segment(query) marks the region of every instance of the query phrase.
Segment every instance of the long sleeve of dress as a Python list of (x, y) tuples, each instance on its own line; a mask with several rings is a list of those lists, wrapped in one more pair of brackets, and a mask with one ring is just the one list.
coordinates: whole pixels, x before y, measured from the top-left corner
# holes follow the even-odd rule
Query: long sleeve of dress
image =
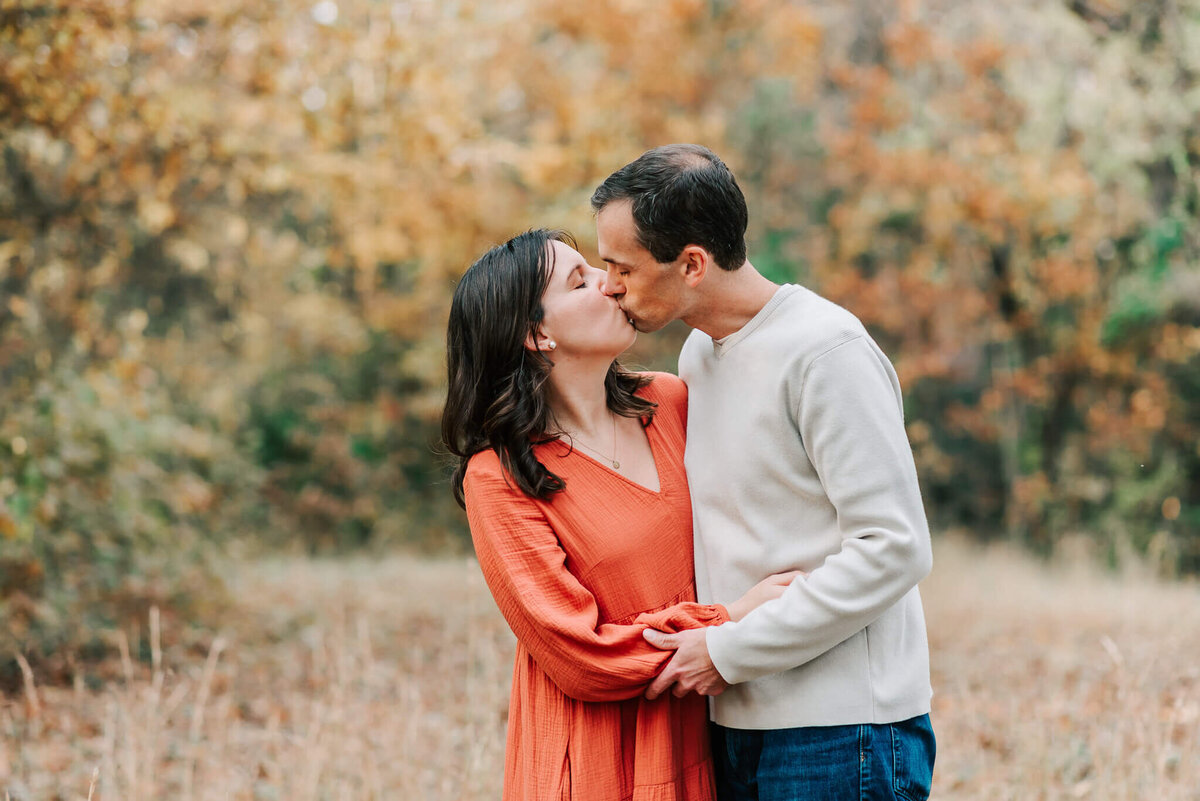
[(596, 598), (566, 567), (567, 556), (537, 503), (506, 481), (498, 460), (488, 452), (470, 464), (464, 483), (468, 520), (481, 570), (499, 608), (515, 634), (543, 670), (567, 696), (583, 701), (619, 701), (639, 696), (674, 653), (649, 646), (641, 632), (648, 626), (670, 631), (714, 625), (730, 620), (724, 606), (686, 602), (637, 617), (632, 623), (623, 625), (600, 623)]

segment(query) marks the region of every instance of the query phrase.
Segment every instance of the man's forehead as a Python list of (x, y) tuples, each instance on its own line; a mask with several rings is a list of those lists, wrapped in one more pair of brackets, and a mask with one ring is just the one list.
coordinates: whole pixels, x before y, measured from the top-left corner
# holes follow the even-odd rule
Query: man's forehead
[(601, 259), (607, 262), (627, 261), (637, 256), (639, 251), (643, 249), (638, 240), (633, 220), (630, 201), (624, 199), (605, 206), (597, 215), (597, 227), (598, 241)]
[(602, 208), (597, 214), (597, 226), (624, 228), (633, 224), (632, 201), (628, 199), (614, 200)]

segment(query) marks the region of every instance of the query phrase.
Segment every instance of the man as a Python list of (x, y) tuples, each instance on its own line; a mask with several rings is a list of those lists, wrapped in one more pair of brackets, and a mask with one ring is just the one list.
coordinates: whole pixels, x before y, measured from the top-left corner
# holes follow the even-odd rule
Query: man
[(690, 388), (686, 464), (693, 499), (697, 592), (701, 602), (729, 603), (766, 575), (796, 568), (807, 573), (739, 622), (671, 635), (647, 630), (649, 642), (677, 653), (646, 693), (649, 698), (664, 692), (709, 694), (719, 798), (726, 799), (922, 799), (928, 796), (936, 745), (928, 716), (931, 696), (924, 617), (917, 585), (931, 568), (930, 540), (903, 418), (902, 394), (893, 367), (854, 315), (800, 286), (774, 284), (756, 271), (746, 258), (747, 208), (730, 169), (710, 150), (696, 145), (670, 145), (651, 150), (610, 176), (592, 195), (601, 257), (607, 265), (606, 288), (640, 331), (653, 331), (678, 318), (695, 328), (680, 353), (679, 372)]

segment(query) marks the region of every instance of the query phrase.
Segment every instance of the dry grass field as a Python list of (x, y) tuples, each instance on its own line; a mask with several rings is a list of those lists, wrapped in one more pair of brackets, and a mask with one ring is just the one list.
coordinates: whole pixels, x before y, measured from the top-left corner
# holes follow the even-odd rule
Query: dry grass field
[[(139, 632), (117, 639), (109, 679), (44, 688), (31, 673), (24, 693), (0, 701), (0, 787), (12, 800), (89, 799), (130, 801), (173, 799), (304, 800), (412, 799), (458, 801), (499, 798), (512, 640), (470, 559), (432, 561), (398, 556), (376, 561), (276, 561), (245, 565), (232, 581), (240, 616), (220, 637), (189, 645), (152, 620)], [(1086, 570), (1044, 566), (1003, 550), (978, 550), (945, 538), (935, 543), (936, 570), (923, 586), (934, 667), (934, 723), (939, 739), (935, 799), (1200, 799), (1200, 587), (1159, 583), (1142, 576), (1106, 577)], [(144, 662), (121, 655), (150, 653)]]

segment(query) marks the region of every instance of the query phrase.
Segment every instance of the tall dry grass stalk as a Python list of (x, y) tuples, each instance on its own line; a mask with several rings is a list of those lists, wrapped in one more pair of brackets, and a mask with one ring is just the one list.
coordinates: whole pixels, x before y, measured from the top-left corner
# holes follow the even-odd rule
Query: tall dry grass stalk
[[(4, 699), (0, 712), (0, 783), (15, 801), (49, 798), (119, 801), (245, 799), (380, 801), (399, 798), (471, 800), (499, 797), (513, 641), (471, 560), (421, 560), (397, 556), (376, 562), (275, 561), (243, 565), (233, 582), (242, 615), (204, 649), (166, 648), (158, 609), (148, 618), (149, 660), (136, 661), (128, 635), (116, 635), (117, 677), (98, 689), (37, 687), (29, 670), (24, 699)], [(936, 570), (923, 586), (930, 631), (939, 750), (935, 799), (1197, 799), (1200, 777), (1200, 672), (1194, 645), (1200, 638), (1200, 592), (1195, 585), (1163, 585), (1144, 577), (1110, 578), (1086, 570), (1043, 566), (1004, 550), (979, 550), (950, 539), (935, 543)]]

